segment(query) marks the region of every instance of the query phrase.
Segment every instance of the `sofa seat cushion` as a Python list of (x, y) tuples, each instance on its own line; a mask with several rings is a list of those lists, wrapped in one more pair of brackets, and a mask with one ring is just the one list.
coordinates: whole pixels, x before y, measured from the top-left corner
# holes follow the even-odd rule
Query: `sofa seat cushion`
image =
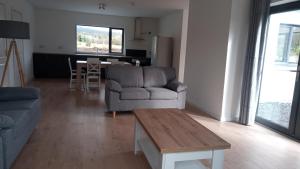
[(28, 109), (23, 109), (25, 110), (14, 110), (4, 111), (0, 111), (0, 114), (3, 115), (10, 117), (14, 122), (14, 128), (13, 126), (14, 132), (14, 136), (16, 137), (20, 135), (22, 135), (22, 131), (23, 131), (27, 124), (30, 120), (31, 116), (30, 117), (31, 113), (32, 110)]
[(27, 109), (31, 109), (35, 107), (33, 106), (37, 106), (36, 105), (38, 101), (39, 100), (21, 100), (17, 101), (8, 101), (0, 102), (0, 111), (5, 110), (10, 110)]
[(121, 94), (121, 100), (149, 100), (150, 98), (150, 94), (146, 89), (142, 88), (123, 88)]
[(175, 92), (171, 90), (166, 88), (161, 88), (154, 87), (150, 88), (146, 88), (150, 93), (150, 99), (153, 100), (173, 100), (177, 99), (177, 92)]
[(0, 114), (0, 129), (4, 129), (13, 127), (15, 122), (14, 121), (11, 117), (6, 115)]

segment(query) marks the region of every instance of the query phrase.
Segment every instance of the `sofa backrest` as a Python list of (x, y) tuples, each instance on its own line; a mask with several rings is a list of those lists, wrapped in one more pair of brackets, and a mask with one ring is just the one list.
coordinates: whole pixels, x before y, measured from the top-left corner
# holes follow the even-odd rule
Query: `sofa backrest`
[(39, 99), (40, 95), (40, 90), (36, 88), (30, 88), (12, 87), (0, 87), (0, 102), (3, 101), (7, 101), (24, 100), (28, 100)]
[(141, 67), (131, 66), (121, 65), (123, 66), (117, 65), (113, 65), (106, 68), (106, 79), (109, 80), (113, 80), (121, 84), (122, 87), (143, 87), (143, 70)]
[(166, 85), (167, 85), (167, 83), (175, 79), (176, 79), (176, 74), (174, 69), (169, 67), (153, 67), (149, 66), (151, 67), (145, 67), (143, 68), (144, 82), (144, 87), (162, 87)]

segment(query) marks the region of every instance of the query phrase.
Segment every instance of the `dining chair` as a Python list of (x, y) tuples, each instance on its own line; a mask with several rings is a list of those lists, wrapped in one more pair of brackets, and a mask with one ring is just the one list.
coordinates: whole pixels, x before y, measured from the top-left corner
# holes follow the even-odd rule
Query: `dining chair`
[[(77, 79), (77, 72), (78, 74), (77, 70), (72, 68), (71, 60), (69, 56), (68, 61), (68, 62), (70, 73), (70, 77), (69, 88), (72, 89), (73, 87), (74, 82), (76, 87)], [(83, 80), (82, 86), (82, 90), (83, 88), (85, 91), (86, 85), (85, 87), (86, 73), (84, 70), (81, 70), (81, 72), (79, 72), (81, 76), (81, 80)]]
[(87, 65), (86, 82), (86, 88), (88, 92), (90, 89), (90, 87), (98, 87), (100, 91), (101, 83), (101, 64), (99, 59), (97, 58), (87, 58)]

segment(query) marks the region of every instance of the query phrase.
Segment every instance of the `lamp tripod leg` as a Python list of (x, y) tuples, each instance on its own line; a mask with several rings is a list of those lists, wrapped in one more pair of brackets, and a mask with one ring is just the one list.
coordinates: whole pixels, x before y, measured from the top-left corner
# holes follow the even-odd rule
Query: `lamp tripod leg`
[(21, 62), (19, 53), (18, 51), (16, 41), (14, 46), (16, 47), (14, 48), (15, 52), (17, 61), (19, 74), (21, 85), (21, 87), (24, 87), (25, 85), (24, 73), (23, 71)]
[(11, 42), (10, 45), (9, 49), (7, 53), (7, 56), (5, 57), (7, 57), (3, 73), (1, 81), (1, 87), (3, 87), (5, 79), (5, 78), (7, 71), (11, 55), (11, 54), (13, 47), (13, 42)]
[(25, 86), (25, 82), (24, 73), (23, 71), (21, 62), (20, 57), (18, 50), (16, 41), (14, 40), (12, 40), (10, 44), (10, 46), (7, 54), (7, 58), (4, 69), (1, 81), (1, 87), (3, 87), (9, 63), (11, 56), (12, 51), (13, 49), (16, 55), (16, 58), (18, 69), (20, 79), (21, 87), (24, 87)]

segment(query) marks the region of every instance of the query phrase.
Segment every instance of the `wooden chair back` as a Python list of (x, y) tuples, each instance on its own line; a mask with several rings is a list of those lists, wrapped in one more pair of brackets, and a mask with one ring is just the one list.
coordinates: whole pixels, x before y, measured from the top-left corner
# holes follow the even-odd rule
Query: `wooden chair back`
[(100, 73), (101, 69), (101, 67), (100, 60), (97, 58), (87, 58), (87, 74), (92, 73)]

